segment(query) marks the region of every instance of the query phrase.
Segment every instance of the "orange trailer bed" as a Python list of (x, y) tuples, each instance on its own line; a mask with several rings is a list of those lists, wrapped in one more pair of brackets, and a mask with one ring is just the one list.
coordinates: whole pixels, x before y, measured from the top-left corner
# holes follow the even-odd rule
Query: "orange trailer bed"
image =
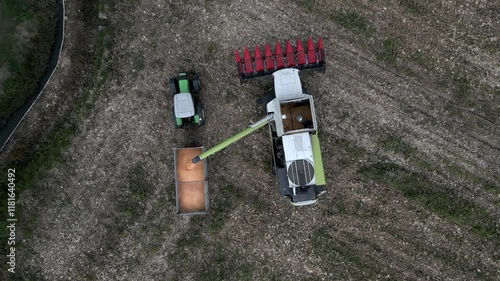
[(204, 152), (204, 147), (194, 147), (192, 148), (178, 148), (174, 149), (175, 180), (176, 182), (176, 191), (177, 213), (185, 215), (196, 214), (206, 214), (208, 207), (208, 190), (206, 161), (200, 162), (194, 166), (192, 170), (187, 170), (188, 163), (190, 163), (191, 159), (199, 155)]

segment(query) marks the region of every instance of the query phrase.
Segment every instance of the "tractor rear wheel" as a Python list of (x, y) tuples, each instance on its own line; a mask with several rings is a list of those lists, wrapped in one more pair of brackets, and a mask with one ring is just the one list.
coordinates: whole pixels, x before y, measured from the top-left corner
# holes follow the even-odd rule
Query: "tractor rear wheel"
[(182, 120), (181, 118), (177, 118), (175, 114), (175, 109), (176, 108), (172, 107), (172, 120), (174, 124), (176, 127), (177, 128), (182, 128), (183, 124)]
[(194, 93), (199, 93), (201, 90), (201, 83), (198, 75), (194, 75), (192, 80), (193, 90)]
[(199, 119), (198, 126), (199, 124), (201, 126), (205, 124), (205, 114), (204, 109), (201, 103), (202, 102), (198, 102), (196, 108), (196, 113), (199, 117)]
[(171, 93), (174, 95), (178, 93), (177, 86), (178, 82), (176, 78), (170, 78), (168, 83)]

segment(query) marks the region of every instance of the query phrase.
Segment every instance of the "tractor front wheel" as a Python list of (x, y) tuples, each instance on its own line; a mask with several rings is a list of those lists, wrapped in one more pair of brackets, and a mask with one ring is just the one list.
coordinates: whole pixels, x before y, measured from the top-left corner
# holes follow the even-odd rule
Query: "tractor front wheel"
[(264, 96), (258, 99), (257, 99), (256, 103), (259, 105), (263, 105), (264, 107), (270, 102), (276, 98), (275, 91), (272, 89)]
[(172, 94), (174, 95), (178, 93), (177, 86), (178, 82), (176, 78), (170, 78), (168, 84), (169, 87)]
[(194, 93), (199, 93), (201, 90), (201, 84), (200, 79), (198, 75), (194, 75), (192, 80), (193, 90)]

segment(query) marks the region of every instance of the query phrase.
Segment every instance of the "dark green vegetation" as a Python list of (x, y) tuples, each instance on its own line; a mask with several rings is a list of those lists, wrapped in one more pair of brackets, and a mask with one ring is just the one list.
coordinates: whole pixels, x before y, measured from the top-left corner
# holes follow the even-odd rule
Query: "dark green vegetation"
[(0, 34), (2, 34), (2, 39), (0, 42), (0, 67), (4, 67), (9, 75), (7, 79), (0, 84), (4, 93), (0, 96), (0, 126), (2, 126), (12, 113), (13, 114), (34, 93), (38, 82), (46, 70), (52, 46), (56, 24), (55, 20), (56, 8), (56, 1), (10, 0), (2, 1), (0, 13)]
[[(346, 8), (322, 7), (314, 0), (300, 0), (298, 4), (313, 12), (326, 16), (358, 35), (359, 43), (371, 50), (379, 61), (390, 64), (394, 68), (411, 76), (422, 77), (422, 69), (415, 70), (414, 63), (427, 71), (433, 71), (440, 85), (453, 89), (453, 99), (449, 101), (447, 108), (450, 113), (463, 119), (460, 108), (466, 108), (493, 122), (499, 120), (499, 109), (497, 105), (500, 99), (500, 88), (478, 82), (486, 73), (466, 57), (467, 50), (477, 47), (489, 51), (500, 52), (500, 39), (483, 34), (477, 30), (488, 30), (477, 26), (475, 22), (468, 25), (464, 23), (456, 22), (451, 13), (444, 13), (449, 17), (441, 17), (440, 22), (435, 19), (425, 21), (431, 16), (438, 16), (432, 8), (447, 9), (438, 4), (434, 5), (412, 0), (401, 0), (397, 1), (403, 12), (392, 16), (391, 24), (387, 24), (384, 17), (375, 11), (357, 4), (355, 10), (351, 6)], [(455, 40), (457, 37), (464, 40), (467, 47), (457, 45), (454, 49), (444, 45), (443, 37)], [(420, 32), (421, 28), (430, 28), (437, 30), (426, 37)], [(499, 11), (499, 7), (492, 3), (490, 9), (482, 8), (489, 13)], [(421, 20), (425, 23), (418, 29)], [(414, 40), (419, 40), (418, 44), (413, 44)], [(413, 21), (415, 24), (405, 24)]]
[[(384, 268), (384, 266), (370, 255), (365, 255), (364, 251), (374, 252), (379, 254), (383, 254), (382, 248), (376, 244), (366, 239), (350, 235), (348, 239), (344, 240), (337, 239), (331, 235), (332, 228), (323, 227), (315, 230), (312, 236), (313, 238), (311, 242), (313, 247), (318, 255), (326, 258), (325, 264), (320, 265), (326, 270), (331, 267), (335, 267), (334, 259), (328, 258), (333, 256), (340, 257), (347, 262), (346, 266), (355, 274), (351, 275), (358, 280), (367, 280), (376, 278), (381, 275), (389, 276), (395, 280), (398, 279), (402, 279), (402, 275), (391, 276), (392, 272), (388, 269)], [(361, 244), (365, 246), (361, 249), (356, 249), (355, 244)]]
[[(217, 234), (205, 234), (213, 230), (213, 222), (207, 222), (207, 217), (195, 217), (190, 224), (187, 234), (176, 241), (176, 251), (171, 254), (169, 258), (174, 262), (173, 266), (178, 274), (173, 280), (183, 280), (182, 272), (189, 272), (194, 274), (196, 280), (204, 281), (219, 280), (225, 280), (233, 278), (237, 278), (237, 280), (251, 280), (252, 274), (257, 270), (256, 263), (248, 263), (236, 246), (220, 240)], [(194, 253), (200, 249), (204, 251), (200, 253), (202, 259), (210, 262), (199, 264)]]
[[(89, 114), (89, 110), (94, 106), (95, 100), (101, 92), (100, 89), (106, 80), (108, 73), (108, 65), (104, 66), (105, 60), (103, 56), (105, 50), (110, 47), (111, 42), (109, 38), (106, 38), (106, 30), (101, 30), (97, 39), (97, 49), (93, 65), (94, 66), (90, 82), (86, 89), (81, 99), (75, 104), (72, 112), (68, 114), (61, 120), (55, 126), (45, 141), (41, 143), (35, 148), (26, 146), (22, 144), (18, 144), (10, 155), (5, 164), (2, 165), (1, 170), (6, 170), (10, 167), (16, 167), (16, 197), (26, 190), (39, 188), (39, 184), (53, 166), (61, 160), (62, 152), (71, 144), (71, 139), (78, 130), (77, 124)], [(7, 193), (2, 192), (0, 195), (1, 204), (0, 217), (6, 217), (7, 207)], [(28, 236), (31, 232), (31, 223), (26, 223), (22, 229)], [(7, 178), (3, 176), (0, 180), (0, 185), (7, 186)], [(5, 240), (7, 233), (2, 231), (0, 234), (0, 239)], [(18, 205), (16, 212), (17, 217), (21, 215), (21, 210)], [(6, 222), (2, 219), (0, 227), (5, 227)], [(132, 177), (132, 181), (136, 178)]]
[(415, 201), (439, 215), (454, 222), (458, 223), (466, 227), (471, 227), (474, 232), (485, 238), (498, 238), (500, 234), (499, 228), (496, 224), (496, 218), (490, 215), (488, 211), (456, 195), (453, 189), (444, 185), (433, 182), (421, 173), (409, 171), (401, 166), (388, 162), (379, 162), (361, 167), (358, 172), (364, 177), (386, 185), (401, 192), (406, 197)]
[[(27, 22), (33, 17), (30, 11), (27, 1), (21, 0), (17, 1), (13, 0), (8, 0), (6, 1), (2, 1), (0, 13), (0, 32), (2, 35), (2, 39), (0, 42), (0, 66), (7, 66), (14, 70), (19, 69), (22, 61), (22, 55), (21, 50), (17, 47), (21, 46), (24, 47), (16, 36), (16, 27), (23, 22)], [(24, 31), (29, 32), (29, 29)]]
[(374, 30), (367, 18), (353, 11), (347, 10), (338, 10), (329, 16), (339, 24), (344, 27), (350, 29), (359, 34), (363, 36), (370, 36), (373, 34)]
[(400, 5), (406, 9), (409, 12), (413, 14), (418, 16), (422, 16), (428, 13), (427, 9), (425, 8), (424, 4), (421, 3), (421, 1), (413, 0), (399, 0)]
[(396, 61), (397, 58), (399, 54), (400, 46), (400, 39), (392, 38), (387, 38), (389, 39), (385, 39), (382, 43), (382, 50), (381, 52), (377, 54), (377, 58), (385, 62), (391, 63)]
[(214, 203), (210, 208), (214, 211), (208, 219), (208, 228), (211, 234), (215, 234), (219, 232), (224, 226), (227, 220), (231, 210), (236, 208), (243, 203), (244, 197), (241, 191), (237, 188), (233, 186), (225, 186), (220, 189), (220, 196), (217, 197), (221, 200)]
[[(486, 190), (492, 190), (495, 184), (479, 176), (469, 172), (443, 159), (446, 169), (437, 166), (426, 159), (413, 147), (399, 137), (388, 136), (380, 141), (383, 147), (400, 155), (416, 166), (417, 171), (411, 171), (397, 164), (386, 161), (381, 161), (363, 166), (358, 169), (358, 173), (369, 179), (386, 185), (401, 192), (405, 196), (430, 209), (441, 216), (452, 221), (472, 228), (474, 232), (486, 238), (500, 237), (500, 230), (495, 218), (486, 210), (456, 195), (454, 188), (430, 179), (424, 172), (434, 172), (446, 179), (449, 175), (473, 185), (481, 187)], [(465, 159), (460, 159), (465, 162)]]

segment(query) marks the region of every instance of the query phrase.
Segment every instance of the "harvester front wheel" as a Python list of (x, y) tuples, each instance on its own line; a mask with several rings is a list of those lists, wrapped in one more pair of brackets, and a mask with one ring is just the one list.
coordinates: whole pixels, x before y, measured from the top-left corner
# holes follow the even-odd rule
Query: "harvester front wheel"
[(172, 94), (174, 95), (178, 93), (177, 86), (178, 81), (177, 80), (176, 78), (170, 78), (168, 84), (169, 87)]
[(198, 75), (194, 75), (192, 80), (193, 90), (194, 93), (199, 93), (201, 90), (201, 83)]
[(258, 99), (257, 99), (256, 103), (259, 105), (261, 105), (265, 106), (270, 102), (276, 98), (276, 96), (274, 90), (271, 90), (264, 96)]

